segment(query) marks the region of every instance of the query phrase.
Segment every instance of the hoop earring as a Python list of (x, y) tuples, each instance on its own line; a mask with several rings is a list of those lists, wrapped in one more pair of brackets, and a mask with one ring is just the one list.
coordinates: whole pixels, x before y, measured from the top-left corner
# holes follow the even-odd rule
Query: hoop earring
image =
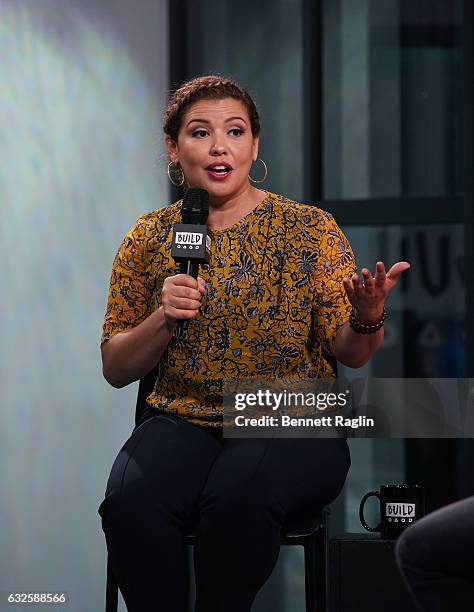
[(260, 161), (263, 165), (265, 173), (262, 179), (256, 180), (251, 177), (250, 174), (248, 175), (250, 180), (255, 183), (258, 184), (259, 184), (265, 181), (267, 177), (268, 173), (267, 167), (265, 163), (262, 159), (258, 158), (257, 161)]
[[(183, 186), (185, 181), (185, 177), (181, 167), (180, 167), (179, 163), (169, 162), (168, 166), (167, 167), (167, 173), (168, 177), (172, 184), (176, 186), (177, 187), (181, 187)], [(173, 179), (171, 175), (170, 168), (173, 164), (178, 168), (180, 173), (181, 179), (179, 183), (176, 183)]]

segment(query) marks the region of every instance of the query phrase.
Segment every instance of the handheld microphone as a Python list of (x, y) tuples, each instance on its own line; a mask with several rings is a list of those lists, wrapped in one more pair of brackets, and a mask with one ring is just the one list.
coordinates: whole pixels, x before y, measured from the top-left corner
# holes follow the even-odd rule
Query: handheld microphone
[(180, 267), (180, 273), (188, 274), (197, 279), (200, 264), (209, 263), (211, 241), (206, 223), (209, 211), (209, 196), (207, 190), (196, 188), (191, 188), (184, 194), (181, 210), (182, 223), (174, 224), (171, 254)]
[[(209, 263), (210, 258), (211, 238), (208, 233), (208, 229), (206, 224), (209, 211), (209, 195), (206, 190), (198, 188), (189, 188), (183, 198), (181, 210), (182, 222), (174, 225), (172, 243), (171, 254), (175, 261), (179, 263), (180, 273), (185, 273), (197, 279), (200, 264)], [(181, 321), (181, 328), (186, 321)]]

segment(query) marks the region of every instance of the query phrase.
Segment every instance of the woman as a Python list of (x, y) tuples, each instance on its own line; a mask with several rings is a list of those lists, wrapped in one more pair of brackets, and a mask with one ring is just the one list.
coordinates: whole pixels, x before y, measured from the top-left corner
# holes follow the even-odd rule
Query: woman
[[(196, 612), (248, 612), (257, 593), (271, 573), (279, 553), (281, 528), (287, 516), (305, 506), (316, 507), (330, 503), (341, 491), (350, 463), (347, 442), (341, 439), (223, 439), (222, 433), (222, 382), (223, 378), (292, 376), (298, 379), (334, 376), (332, 357), (351, 367), (361, 367), (379, 347), (383, 339), (384, 301), (408, 263), (399, 261), (387, 274), (382, 262), (377, 263), (375, 277), (366, 269), (362, 270), (364, 282), (357, 276), (351, 247), (329, 213), (252, 186), (248, 171), (258, 156), (260, 125), (256, 106), (246, 91), (231, 80), (207, 75), (185, 83), (173, 95), (165, 111), (164, 134), (170, 162), (167, 170), (171, 179), (186, 188), (199, 187), (209, 191), (209, 224), (213, 237), (210, 264), (201, 267), (199, 280), (175, 272), (170, 247), (173, 224), (180, 222), (180, 202), (140, 216), (123, 241), (114, 261), (101, 343), (104, 377), (117, 389), (143, 377), (159, 363), (159, 371), (154, 390), (147, 398), (148, 412), (122, 448), (112, 468), (100, 512), (112, 566), (129, 611), (159, 610), (185, 612), (187, 597), (186, 551), (182, 534), (192, 525), (196, 526), (195, 562)], [(178, 320), (189, 320), (185, 333), (178, 333)]]

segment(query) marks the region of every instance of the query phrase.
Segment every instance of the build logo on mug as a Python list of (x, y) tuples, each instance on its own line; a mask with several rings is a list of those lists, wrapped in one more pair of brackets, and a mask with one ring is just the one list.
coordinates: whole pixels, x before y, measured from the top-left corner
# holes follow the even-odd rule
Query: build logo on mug
[[(424, 487), (417, 485), (411, 485), (399, 484), (397, 485), (382, 485), (379, 491), (372, 491), (366, 494), (361, 501), (359, 511), (359, 515), (361, 523), (366, 530), (373, 532), (380, 532), (383, 539), (394, 539), (398, 537), (402, 531), (425, 513), (425, 502)], [(364, 517), (364, 507), (367, 499), (372, 496), (377, 496), (380, 502), (380, 523), (376, 527), (372, 527), (367, 524)]]

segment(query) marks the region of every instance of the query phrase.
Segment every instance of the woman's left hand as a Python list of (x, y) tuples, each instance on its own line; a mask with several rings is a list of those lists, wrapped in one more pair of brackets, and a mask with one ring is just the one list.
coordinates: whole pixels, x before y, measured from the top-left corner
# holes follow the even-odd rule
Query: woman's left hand
[(357, 319), (363, 323), (371, 323), (379, 321), (382, 316), (385, 300), (391, 291), (395, 286), (402, 272), (410, 268), (410, 264), (405, 261), (397, 262), (386, 273), (384, 263), (379, 261), (376, 265), (375, 277), (374, 277), (366, 267), (361, 270), (363, 278), (362, 282), (357, 274), (353, 274), (351, 278), (347, 277), (343, 279), (344, 288), (350, 302), (357, 312)]

